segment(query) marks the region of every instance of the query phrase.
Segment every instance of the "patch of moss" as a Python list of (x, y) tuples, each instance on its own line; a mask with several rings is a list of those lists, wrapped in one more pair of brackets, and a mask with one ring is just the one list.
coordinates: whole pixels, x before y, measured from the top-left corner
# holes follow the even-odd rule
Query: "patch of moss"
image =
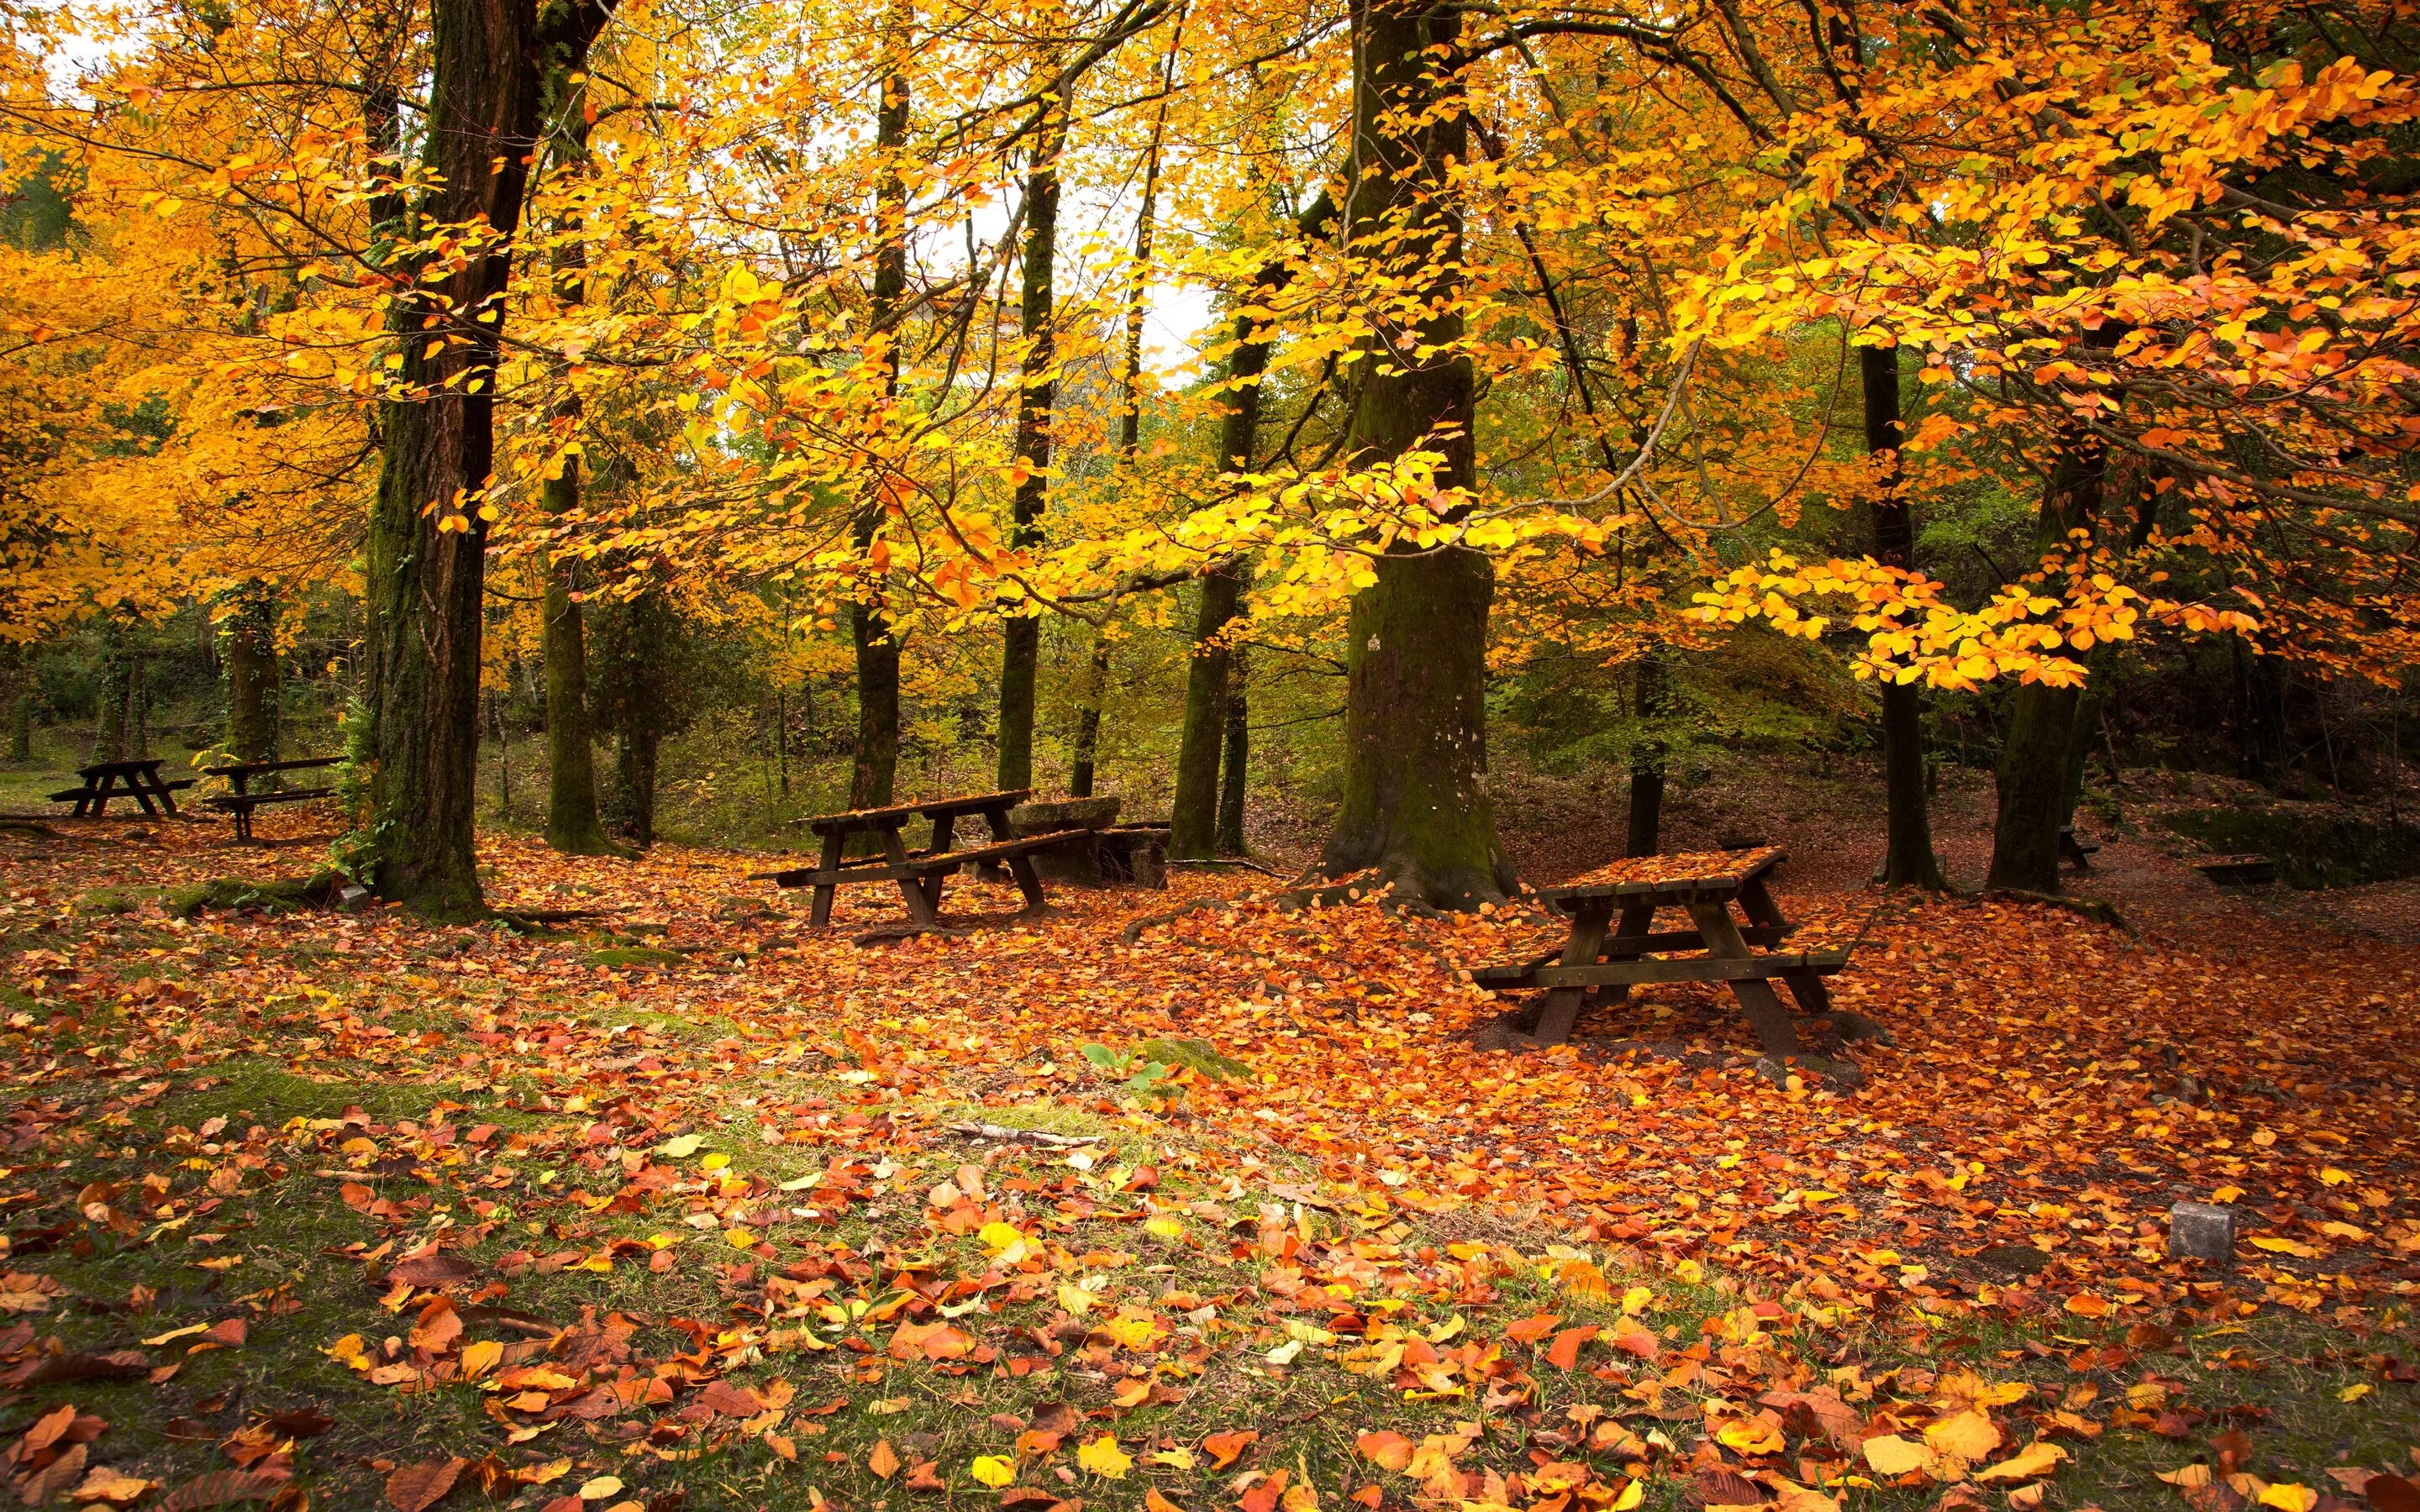
[(209, 909), (226, 910), (254, 907), (275, 913), (321, 906), (332, 902), (342, 880), (334, 872), (325, 872), (304, 878), (267, 879), (218, 878), (168, 889), (163, 905), (171, 916), (186, 919)]
[(139, 909), (145, 901), (161, 895), (160, 888), (110, 886), (92, 889), (80, 896), (72, 906), (78, 915), (93, 916), (128, 914)]
[(1250, 1081), (1254, 1075), (1249, 1066), (1219, 1052), (1206, 1040), (1153, 1039), (1137, 1043), (1134, 1053), (1138, 1059), (1161, 1062), (1172, 1067), (1186, 1067), (1212, 1080)]
[(680, 952), (647, 947), (616, 947), (594, 951), (587, 957), (590, 964), (613, 968), (626, 968), (679, 964), (686, 959)]

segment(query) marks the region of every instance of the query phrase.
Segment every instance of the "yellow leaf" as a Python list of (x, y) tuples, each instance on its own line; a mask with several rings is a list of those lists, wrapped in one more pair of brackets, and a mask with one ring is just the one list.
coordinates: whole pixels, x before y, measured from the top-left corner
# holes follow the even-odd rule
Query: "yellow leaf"
[(2316, 1257), (2319, 1252), (2311, 1247), (2288, 1239), (2273, 1236), (2260, 1236), (2251, 1239), (2252, 1245), (2262, 1250), (2304, 1258)]
[(703, 1142), (701, 1136), (694, 1134), (685, 1134), (668, 1141), (659, 1147), (658, 1152), (671, 1159), (683, 1159), (695, 1152)]
[(2283, 1512), (2312, 1512), (2319, 1500), (2318, 1492), (2298, 1484), (2279, 1483), (2268, 1487), (2257, 1496), (2257, 1504), (2276, 1508)]
[(700, 1164), (703, 1169), (712, 1171), (725, 1169), (730, 1164), (730, 1158), (727, 1154), (718, 1152), (706, 1155)]
[(1780, 1452), (1785, 1446), (1782, 1437), (1771, 1425), (1761, 1419), (1743, 1419), (1726, 1425), (1716, 1434), (1718, 1442), (1743, 1455), (1755, 1456)]
[(1976, 1479), (1979, 1481), (2003, 1480), (2029, 1480), (2049, 1473), (2065, 1456), (2065, 1451), (2057, 1445), (2044, 1441), (2038, 1441), (2017, 1455), (1977, 1473)]
[(1642, 1504), (1644, 1497), (1644, 1488), (1642, 1480), (1631, 1479), (1610, 1506), (1609, 1512), (1631, 1512)]
[(1134, 1462), (1131, 1457), (1122, 1451), (1115, 1437), (1106, 1433), (1078, 1448), (1078, 1460), (1079, 1467), (1090, 1473), (1112, 1479), (1122, 1479)]
[(2338, 1396), (2340, 1402), (2349, 1403), (2355, 1401), (2369, 1394), (2373, 1388), (2367, 1381), (2348, 1386), (2339, 1391)]
[(1924, 1431), (1925, 1443), (1936, 1453), (1954, 1456), (1966, 1460), (1979, 1460), (2000, 1445), (2003, 1437), (1983, 1412), (1970, 1410), (1929, 1426)]
[(460, 1354), (461, 1374), (464, 1380), (476, 1380), (497, 1366), (503, 1357), (504, 1348), (500, 1342), (489, 1340), (473, 1342), (463, 1348)]
[(976, 1456), (970, 1466), (970, 1473), (974, 1479), (985, 1487), (996, 1489), (1005, 1487), (1016, 1479), (1015, 1462), (1008, 1457), (999, 1455)]
[(725, 1239), (736, 1249), (751, 1249), (759, 1242), (758, 1237), (753, 1231), (744, 1227), (736, 1227), (725, 1231)]
[(1063, 1283), (1057, 1288), (1058, 1302), (1071, 1315), (1080, 1317), (1087, 1313), (1094, 1304), (1095, 1298), (1092, 1293), (1073, 1285)]
[(1023, 1242), (1024, 1235), (1019, 1229), (1004, 1222), (995, 1220), (983, 1226), (977, 1232), (977, 1239), (988, 1248), (998, 1252)]
[(2351, 1180), (2350, 1174), (2342, 1169), (2332, 1166), (2323, 1166), (2319, 1174), (2320, 1180), (2325, 1184), (2332, 1186), (2344, 1184)]
[(1624, 1293), (1621, 1305), (1625, 1315), (1636, 1316), (1650, 1306), (1653, 1301), (1653, 1292), (1644, 1286), (1628, 1288)]
[(1923, 1445), (1897, 1435), (1882, 1435), (1865, 1440), (1861, 1449), (1869, 1465), (1879, 1474), (1895, 1477), (1916, 1471), (1928, 1469), (1934, 1461), (1933, 1454)]
[(601, 1501), (618, 1494), (624, 1489), (624, 1484), (617, 1476), (607, 1474), (593, 1478), (582, 1485), (577, 1493), (582, 1502)]
[(1181, 1221), (1163, 1215), (1150, 1218), (1144, 1225), (1145, 1231), (1152, 1236), (1166, 1241), (1172, 1241), (1181, 1238), (1186, 1230)]

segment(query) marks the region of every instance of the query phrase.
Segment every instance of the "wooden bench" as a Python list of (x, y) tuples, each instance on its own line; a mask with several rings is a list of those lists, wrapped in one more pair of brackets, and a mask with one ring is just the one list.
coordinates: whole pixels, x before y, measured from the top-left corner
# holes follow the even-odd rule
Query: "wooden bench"
[[(1617, 861), (1572, 883), (1539, 890), (1540, 900), (1572, 918), (1566, 944), (1531, 960), (1474, 970), (1473, 980), (1496, 990), (1544, 988), (1536, 1038), (1552, 1044), (1567, 1040), (1590, 989), (1615, 988), (1619, 1001), (1633, 986), (1689, 981), (1727, 982), (1765, 1050), (1777, 1057), (1800, 1052), (1792, 1021), (1770, 983), (1778, 979), (1808, 1014), (1829, 1011), (1831, 998), (1823, 979), (1845, 969), (1856, 947), (1787, 952), (1776, 949), (1797, 932), (1783, 917), (1767, 886), (1767, 873), (1786, 856), (1780, 847), (1640, 857)], [(1683, 910), (1696, 928), (1655, 932), (1653, 918), (1664, 907)], [(1735, 903), (1747, 918), (1745, 926), (1730, 915)]]
[(2061, 828), (2058, 841), (2060, 854), (2064, 861), (2081, 871), (2088, 872), (2092, 869), (2089, 857), (2102, 848), (2101, 841), (2086, 841), (2080, 838), (2071, 825)]
[(334, 796), (337, 789), (329, 787), (254, 793), (248, 787), (253, 777), (336, 765), (345, 759), (340, 755), (278, 761), (229, 764), (203, 768), (207, 774), (227, 779), (232, 791), (205, 798), (204, 805), (233, 814), (238, 841), (248, 842), (253, 840), (252, 818), (255, 809), (266, 805), (311, 801)]
[[(752, 874), (749, 880), (771, 880), (781, 887), (812, 888), (810, 927), (827, 927), (838, 887), (888, 881), (897, 884), (911, 921), (920, 928), (937, 928), (945, 880), (965, 865), (1005, 864), (1032, 912), (1047, 908), (1047, 897), (1031, 856), (1090, 837), (1091, 830), (1072, 829), (1025, 837), (1014, 835), (1007, 814), (1028, 797), (1030, 790), (1011, 790), (816, 816), (802, 822), (822, 840), (817, 864)], [(953, 848), (955, 821), (975, 815), (985, 819), (993, 838), (986, 843), (964, 849)], [(932, 820), (931, 841), (922, 849), (909, 851), (901, 831), (918, 816)], [(881, 855), (850, 858), (844, 854), (850, 837), (877, 836)]]
[(50, 801), (74, 804), (70, 818), (102, 817), (112, 797), (132, 797), (147, 815), (177, 814), (174, 792), (194, 786), (194, 779), (163, 779), (160, 775), (161, 759), (138, 759), (97, 763), (78, 769), (81, 786), (50, 794)]

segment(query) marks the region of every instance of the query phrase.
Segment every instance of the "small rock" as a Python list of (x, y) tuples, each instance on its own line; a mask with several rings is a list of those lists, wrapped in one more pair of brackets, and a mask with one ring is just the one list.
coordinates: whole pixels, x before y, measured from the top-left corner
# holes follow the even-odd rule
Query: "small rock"
[(368, 889), (357, 884), (349, 884), (341, 888), (337, 899), (341, 906), (347, 913), (361, 913), (370, 905), (372, 895)]
[(2231, 1265), (2235, 1246), (2237, 1215), (2233, 1206), (2180, 1201), (2171, 1207), (2167, 1254), (2172, 1257), (2193, 1257), (2222, 1266)]

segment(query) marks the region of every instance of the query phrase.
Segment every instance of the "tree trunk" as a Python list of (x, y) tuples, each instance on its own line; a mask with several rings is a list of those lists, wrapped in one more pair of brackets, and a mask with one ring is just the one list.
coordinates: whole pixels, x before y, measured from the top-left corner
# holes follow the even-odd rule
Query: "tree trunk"
[[(881, 239), (876, 249), (870, 326), (882, 349), (885, 397), (896, 400), (900, 368), (897, 347), (907, 289), (908, 189), (902, 170), (909, 115), (908, 52), (912, 43), (912, 12), (905, 6), (893, 7), (885, 41), (891, 52), (876, 114), (876, 148), (884, 155), (876, 193)], [(851, 809), (886, 808), (893, 799), (898, 750), (901, 644), (877, 598), (852, 603), (849, 613), (859, 705), (848, 802)], [(884, 517), (878, 500), (861, 505), (852, 535), (861, 556), (870, 548)], [(884, 427), (892, 425), (886, 407)]]
[(1094, 795), (1099, 733), (1111, 662), (1111, 643), (1105, 633), (1096, 632), (1086, 673), (1083, 699), (1073, 748), (1069, 793), (1073, 797), (1088, 797)]
[(36, 692), (29, 673), (23, 687), (11, 702), (8, 759), (13, 763), (29, 763), (32, 759), (32, 739), (35, 723)]
[(641, 725), (623, 731), (616, 742), (616, 778), (623, 823), (632, 844), (641, 852), (653, 847), (659, 736), (650, 726)]
[[(1431, 552), (1391, 552), (1373, 563), (1377, 583), (1356, 595), (1347, 622), (1348, 690), (1343, 798), (1322, 864), (1334, 876), (1373, 869), (1396, 895), (1460, 908), (1505, 896), (1514, 880), (1497, 838), (1485, 780), (1485, 652), (1494, 572), (1485, 556), (1459, 546)], [(1463, 8), (1441, 0), (1359, 0), (1356, 7), (1355, 158), (1364, 175), (1347, 198), (1347, 244), (1357, 249), (1388, 246), (1375, 273), (1398, 282), (1429, 311), (1411, 327), (1382, 332), (1365, 350), (1366, 374), (1348, 436), (1355, 463), (1369, 465), (1422, 446), (1443, 454), (1440, 486), (1473, 488), (1473, 368), (1460, 353), (1463, 235), (1448, 165), (1468, 162), (1468, 120), (1455, 96), (1457, 80), (1438, 74), (1460, 55)], [(1406, 368), (1395, 354), (1413, 351), (1437, 354)]]
[(1232, 652), (1223, 635), (1240, 602), (1242, 580), (1238, 567), (1231, 566), (1203, 575), (1188, 672), (1172, 808), (1170, 857), (1199, 860), (1215, 855), (1219, 759), (1228, 703)]
[[(577, 559), (566, 553), (551, 563), (545, 586), (543, 652), (550, 780), (545, 839), (549, 846), (561, 854), (589, 856), (620, 854), (600, 822), (594, 768), (594, 738), (589, 707), (586, 636), (582, 606), (573, 596)], [(550, 513), (560, 515), (579, 508), (578, 456), (566, 458), (563, 477), (546, 483), (544, 503)]]
[(1642, 738), (1633, 749), (1629, 779), (1626, 854), (1632, 857), (1661, 854), (1660, 826), (1666, 784), (1666, 754), (1663, 742), (1644, 727), (1663, 715), (1667, 692), (1667, 670), (1659, 653), (1652, 650), (1640, 658), (1634, 676), (1634, 716), (1642, 727)]
[[(1997, 769), (1998, 804), (1993, 850), (1985, 887), (2054, 893), (2061, 890), (2058, 833), (2065, 821), (2069, 753), (2079, 700), (2078, 690), (2037, 683), (2017, 687), (2009, 700), (2009, 718)], [(2106, 455), (2099, 442), (2086, 434), (2067, 438), (2040, 508), (2038, 545), (2045, 552), (2065, 545), (2071, 530), (2088, 527), (2099, 514)]]
[(388, 328), (402, 363), (393, 376), (399, 389), (379, 417), (385, 462), (366, 532), (368, 817), (356, 844), (356, 863), (380, 895), (433, 918), (470, 918), (484, 912), (473, 856), (478, 678), (493, 434), (493, 390), (511, 268), (510, 239), (519, 225), (546, 104), (544, 81), (579, 66), (613, 1), (431, 0), (428, 126), (425, 164), (435, 179), (396, 231), (412, 246), (436, 232), (484, 224), (484, 240), (450, 272), (435, 267), (436, 252), (410, 251), (395, 260)]
[[(1885, 681), (1880, 690), (1886, 816), (1885, 886), (1947, 891), (1949, 885), (1938, 863), (1931, 837), (1919, 687)], [(1913, 567), (1914, 532), (1912, 513), (1903, 495), (1900, 450), (1903, 441), (1898, 347), (1867, 347), (1860, 351), (1865, 439), (1869, 454), (1885, 456), (1884, 486), (1871, 504), (1876, 557), (1883, 564), (1905, 570)]]
[(1221, 765), (1222, 779), (1218, 818), (1217, 849), (1220, 855), (1240, 856), (1248, 854), (1243, 826), (1246, 818), (1249, 742), (1245, 654), (1239, 649), (1232, 654), (1231, 688), (1225, 722)]
[(109, 629), (100, 689), (94, 742), (88, 760), (94, 763), (126, 760), (129, 754), (129, 712), (132, 703), (136, 664), (126, 629), (114, 624)]
[(256, 580), (236, 591), (233, 610), (221, 625), (221, 646), (225, 667), (227, 707), (225, 738), (227, 752), (237, 763), (266, 762), (277, 760), (276, 696), (278, 682), (278, 663), (275, 640), (276, 607), (273, 587)]
[[(1026, 231), (1022, 274), (1021, 330), (1029, 344), (1023, 363), (1015, 452), (1023, 474), (1013, 494), (1010, 547), (1019, 552), (1033, 550), (1043, 540), (1040, 520), (1047, 503), (1056, 389), (1056, 344), (1053, 324), (1053, 281), (1060, 193), (1059, 162), (1068, 130), (1064, 101), (1048, 113), (1036, 144), (1029, 172), (1025, 210)], [(1033, 785), (1033, 742), (1040, 621), (1028, 611), (1005, 621), (998, 734), (997, 786), (1002, 790), (1028, 789)]]

